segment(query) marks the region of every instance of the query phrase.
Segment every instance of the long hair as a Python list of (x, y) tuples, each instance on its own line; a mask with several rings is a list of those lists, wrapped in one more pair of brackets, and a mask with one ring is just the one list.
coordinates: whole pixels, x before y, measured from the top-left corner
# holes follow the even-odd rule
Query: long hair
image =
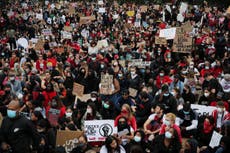
[(120, 153), (120, 149), (119, 142), (117, 138), (113, 136), (108, 136), (105, 141), (105, 147), (107, 148), (108, 152), (109, 153), (114, 153), (112, 152), (113, 148), (111, 148), (110, 144), (115, 140), (117, 144), (117, 147), (113, 150), (116, 151), (118, 153)]

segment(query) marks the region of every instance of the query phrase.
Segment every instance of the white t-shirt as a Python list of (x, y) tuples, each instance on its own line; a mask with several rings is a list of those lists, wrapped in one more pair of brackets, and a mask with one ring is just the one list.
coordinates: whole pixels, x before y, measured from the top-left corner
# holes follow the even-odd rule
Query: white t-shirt
[[(103, 145), (100, 150), (100, 153), (108, 153), (108, 151), (105, 145)], [(120, 145), (120, 153), (126, 153), (125, 149)], [(119, 153), (117, 151), (113, 153)]]

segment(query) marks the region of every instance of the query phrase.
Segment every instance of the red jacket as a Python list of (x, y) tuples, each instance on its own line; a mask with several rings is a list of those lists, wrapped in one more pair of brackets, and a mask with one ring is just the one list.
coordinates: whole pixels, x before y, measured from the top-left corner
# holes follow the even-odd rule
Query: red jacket
[[(136, 117), (135, 119), (134, 115), (132, 118), (128, 120), (128, 125), (130, 125), (133, 129), (135, 132), (137, 129)], [(121, 117), (124, 117), (122, 115), (118, 115), (115, 120), (114, 123), (115, 127), (118, 126), (118, 122)]]
[[(230, 113), (228, 111), (224, 111), (223, 120), (222, 118), (222, 123), (227, 120), (230, 120)], [(215, 124), (217, 122), (218, 112), (216, 108), (212, 113), (212, 115), (215, 121)]]

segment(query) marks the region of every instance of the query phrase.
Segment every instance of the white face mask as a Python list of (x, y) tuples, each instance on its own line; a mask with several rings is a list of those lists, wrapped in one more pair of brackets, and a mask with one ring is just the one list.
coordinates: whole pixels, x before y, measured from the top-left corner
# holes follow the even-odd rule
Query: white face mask
[(96, 98), (94, 97), (91, 98), (92, 101), (96, 101)]
[(164, 73), (161, 73), (158, 75), (163, 76), (164, 76)]
[(217, 111), (220, 113), (224, 112), (223, 111), (223, 109), (221, 108), (217, 108)]
[(170, 93), (174, 96), (176, 96), (176, 92), (172, 92)]
[(92, 109), (91, 108), (87, 108), (86, 112), (90, 114), (92, 113)]
[(43, 129), (38, 129), (36, 130), (40, 133), (46, 131)]
[(71, 117), (72, 116), (72, 112), (67, 112), (65, 113), (66, 117)]
[(168, 131), (165, 132), (165, 137), (169, 139), (172, 138), (172, 134)]
[(141, 141), (141, 137), (137, 136), (134, 136), (134, 141), (136, 142), (140, 142)]
[(164, 124), (167, 126), (170, 126), (170, 121), (166, 120), (164, 120)]
[(204, 93), (204, 96), (207, 97), (209, 96), (209, 93)]
[(205, 69), (209, 69), (209, 66), (205, 66)]

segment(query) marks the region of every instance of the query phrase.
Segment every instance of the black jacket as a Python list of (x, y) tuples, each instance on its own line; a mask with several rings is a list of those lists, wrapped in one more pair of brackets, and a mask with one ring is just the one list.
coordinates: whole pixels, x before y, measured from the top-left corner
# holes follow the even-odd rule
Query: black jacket
[(26, 118), (21, 116), (18, 117), (14, 119), (11, 119), (7, 117), (4, 118), (2, 124), (0, 131), (0, 141), (1, 143), (4, 142), (10, 145), (13, 152), (16, 153), (30, 153), (31, 151), (31, 145), (33, 145), (33, 149), (35, 149), (38, 147), (39, 143), (39, 135), (37, 132), (35, 127), (34, 127), (32, 122)]

